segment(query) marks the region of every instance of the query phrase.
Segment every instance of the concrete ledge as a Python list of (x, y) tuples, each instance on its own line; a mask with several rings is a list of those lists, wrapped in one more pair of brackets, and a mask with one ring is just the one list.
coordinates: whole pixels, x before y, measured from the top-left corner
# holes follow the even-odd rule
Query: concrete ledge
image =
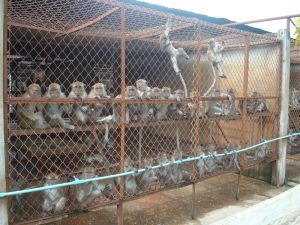
[(270, 199), (264, 201), (250, 208), (246, 209), (241, 212), (212, 224), (213, 225), (261, 225), (259, 224), (268, 225), (287, 225), (291, 223), (300, 218), (300, 185), (299, 185)]

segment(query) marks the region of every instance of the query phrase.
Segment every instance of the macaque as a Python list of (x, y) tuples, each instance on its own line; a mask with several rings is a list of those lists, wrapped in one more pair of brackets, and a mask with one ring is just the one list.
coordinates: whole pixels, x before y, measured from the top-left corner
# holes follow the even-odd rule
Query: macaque
[[(168, 112), (170, 105), (169, 103), (164, 103), (166, 104), (158, 104), (154, 105), (156, 113), (155, 114), (155, 118), (158, 120), (164, 120), (168, 119)], [(163, 87), (161, 90), (160, 99), (170, 99), (171, 97), (171, 89), (168, 87)]]
[[(45, 116), (46, 121), (53, 127), (60, 126), (67, 129), (71, 129), (71, 130), (75, 129), (75, 126), (69, 124), (63, 119), (62, 115), (64, 111), (68, 111), (67, 107), (66, 105), (58, 104), (46, 104), (43, 111)], [(66, 98), (65, 94), (61, 91), (61, 88), (59, 84), (55, 83), (51, 83), (48, 88), (46, 94), (45, 92), (44, 98)]]
[[(188, 112), (190, 117), (193, 118), (197, 116), (200, 117), (204, 117), (208, 116), (206, 115), (208, 110), (207, 103), (204, 101), (200, 101), (199, 104), (199, 109), (197, 109), (197, 104), (195, 102), (191, 102), (187, 104)], [(191, 93), (190, 91), (190, 96), (193, 101), (195, 101), (196, 97), (199, 96), (198, 92), (196, 91), (192, 91)], [(199, 115), (196, 114), (200, 113), (199, 114)]]
[(156, 176), (156, 171), (151, 168), (152, 167), (154, 163), (152, 158), (145, 158), (142, 164), (142, 167), (146, 169), (146, 171), (139, 175), (139, 181), (138, 183), (142, 190), (143, 189), (148, 189), (151, 185), (153, 183), (157, 181), (158, 179), (157, 174)]
[(166, 183), (170, 185), (171, 184), (175, 184), (180, 183), (183, 179), (183, 175), (182, 170), (180, 165), (175, 163), (175, 161), (180, 160), (182, 160), (182, 151), (178, 150), (180, 149), (175, 149), (171, 157), (171, 164), (169, 167), (167, 182)]
[[(162, 167), (158, 169), (157, 168), (157, 173), (159, 181), (161, 185), (166, 185), (167, 183), (168, 178), (169, 174), (169, 167)], [(162, 165), (169, 162), (168, 158), (166, 153), (161, 152), (160, 154), (159, 152), (158, 159), (158, 164), (161, 165)]]
[[(266, 104), (266, 100), (264, 99), (252, 99), (248, 101), (247, 108), (248, 113), (252, 114), (256, 113), (260, 113), (267, 112), (269, 111)], [(252, 97), (260, 97), (262, 96), (259, 92), (255, 91), (249, 96)]]
[(235, 145), (232, 146), (228, 146), (224, 149), (224, 153), (225, 155), (226, 156), (222, 157), (223, 164), (223, 168), (226, 169), (230, 169), (235, 168), (239, 170), (240, 170), (239, 159), (239, 153), (227, 154), (233, 151), (236, 151), (240, 149), (239, 146)]
[[(89, 117), (88, 112), (89, 114), (89, 106), (80, 104), (73, 104), (71, 108), (71, 117), (74, 123), (77, 124), (86, 124), (88, 121)], [(87, 94), (85, 90), (85, 84), (81, 82), (77, 81), (71, 84), (71, 91), (68, 96), (68, 98), (72, 98), (83, 101), (86, 97), (87, 99)]]
[[(272, 150), (273, 149), (269, 148), (268, 144), (263, 144), (265, 145), (262, 145), (256, 148), (255, 155), (255, 159), (257, 160), (261, 160), (266, 158), (267, 157), (271, 157), (272, 155)], [(266, 141), (264, 140), (260, 141), (262, 142)]]
[[(124, 177), (124, 187), (127, 194), (133, 196), (131, 195), (136, 195), (138, 191), (138, 187), (136, 182), (136, 178), (137, 174), (132, 174), (134, 175), (128, 175)], [(124, 162), (124, 172), (126, 172), (135, 171), (137, 169), (135, 169), (133, 161), (132, 162), (131, 158), (127, 157)], [(120, 179), (119, 177), (115, 180), (116, 182), (116, 184), (119, 188), (120, 184)]]
[[(101, 83), (97, 83), (93, 85), (87, 97), (89, 98), (96, 99), (109, 99), (110, 97), (107, 93), (105, 89), (105, 85)], [(90, 107), (90, 119), (92, 122), (96, 122), (98, 118), (102, 116), (108, 109), (106, 105), (104, 104), (99, 104), (97, 103)]]
[[(223, 115), (223, 106), (221, 102), (217, 100), (215, 101), (210, 101), (206, 104), (208, 105), (207, 114), (210, 116), (219, 116)], [(221, 97), (221, 93), (220, 91), (216, 89), (211, 92), (209, 96), (212, 97)]]
[[(98, 181), (91, 181), (93, 182), (88, 182), (81, 185), (74, 186), (75, 197), (78, 203), (80, 208), (86, 208), (89, 203), (90, 203), (96, 198), (102, 195), (102, 191), (105, 189), (105, 185), (102, 182)], [(94, 168), (90, 166), (87, 166), (82, 169), (82, 173), (80, 174), (78, 178), (81, 179), (88, 179), (96, 177), (96, 173), (95, 168)]]
[(168, 111), (170, 113), (168, 113), (169, 115), (168, 116), (173, 119), (180, 119), (185, 118), (187, 117), (188, 107), (188, 106), (180, 102), (183, 98), (184, 100), (184, 94), (183, 90), (179, 89), (174, 92), (174, 95), (171, 95), (170, 99), (176, 99), (177, 101), (177, 103), (171, 105)]
[[(141, 114), (140, 109), (138, 104), (127, 104), (126, 111), (126, 118), (125, 122), (127, 123), (135, 121), (139, 121), (137, 120), (139, 119)], [(135, 86), (127, 86), (126, 88), (125, 99), (139, 99), (137, 89)], [(112, 120), (116, 121), (114, 122), (120, 123), (121, 121), (121, 108), (120, 104), (114, 104), (113, 107), (113, 113)], [(121, 98), (121, 95), (119, 95), (115, 97), (119, 99)]]
[(217, 42), (213, 39), (211, 39), (208, 44), (208, 47), (207, 54), (209, 62), (211, 63), (214, 74), (222, 78), (226, 78), (221, 65), (223, 61), (223, 58), (222, 53), (224, 49), (224, 45), (223, 47), (224, 42), (221, 43)]
[[(66, 202), (66, 197), (65, 197), (62, 189), (60, 188), (56, 188), (54, 189), (49, 189), (44, 191), (44, 201), (42, 207), (43, 211), (45, 214), (52, 213), (60, 213), (64, 210)], [(60, 178), (57, 174), (53, 173), (49, 173), (46, 177), (46, 180), (44, 186), (48, 186), (53, 185), (60, 183)]]
[(235, 110), (234, 99), (235, 97), (233, 89), (230, 89), (226, 92), (228, 93), (221, 93), (221, 97), (228, 97), (228, 100), (223, 101), (222, 103), (222, 107), (223, 115), (228, 116), (232, 116), (236, 114)]
[(295, 89), (294, 87), (293, 89), (290, 93), (290, 103), (289, 103), (291, 107), (295, 108), (299, 108), (300, 106), (300, 91)]
[[(31, 103), (27, 103), (25, 104), (21, 104), (17, 106), (17, 115), (20, 127), (24, 129), (31, 129), (29, 128), (38, 129), (45, 129), (50, 127), (50, 125), (46, 122), (42, 113), (43, 107), (43, 105)], [(42, 94), (40, 86), (37, 84), (31, 84), (30, 86), (29, 84), (27, 91), (21, 96), (24, 98), (29, 98), (31, 99), (36, 98), (40, 98)]]
[[(138, 96), (139, 99), (150, 99), (151, 97), (151, 88), (147, 86), (147, 81), (143, 79), (140, 79), (136, 81), (136, 84)], [(140, 116), (140, 120), (142, 121), (146, 121), (153, 118), (154, 114), (154, 111), (152, 106), (148, 104), (140, 104), (139, 106), (141, 114)]]
[(199, 176), (201, 177), (205, 175), (206, 171), (206, 166), (204, 161), (207, 160), (203, 158), (205, 155), (202, 151), (199, 151), (199, 156), (201, 157), (203, 157), (199, 159), (197, 164)]
[(183, 85), (184, 91), (184, 96), (187, 97), (187, 93), (188, 94), (185, 82), (181, 74), (180, 67), (179, 69), (178, 63), (178, 59), (180, 58), (184, 58), (187, 60), (190, 58), (183, 48), (180, 48), (176, 49), (173, 45), (169, 37), (169, 34), (171, 26), (170, 20), (168, 20), (165, 26), (165, 30), (164, 32), (160, 37), (160, 45), (161, 49), (169, 54), (172, 65), (173, 68), (177, 76), (179, 76), (180, 79)]
[(41, 90), (45, 91), (46, 89), (45, 83), (46, 79), (46, 75), (45, 70), (38, 68), (33, 71), (33, 82), (40, 85), (41, 89)]
[(136, 86), (138, 94), (141, 99), (145, 99), (150, 98), (151, 92), (151, 88), (147, 85), (147, 81), (144, 79), (138, 79), (136, 82)]

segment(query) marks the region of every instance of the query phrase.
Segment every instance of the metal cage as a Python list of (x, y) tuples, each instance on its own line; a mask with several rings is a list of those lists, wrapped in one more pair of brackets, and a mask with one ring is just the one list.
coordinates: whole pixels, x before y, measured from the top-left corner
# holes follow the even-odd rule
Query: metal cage
[[(116, 1), (95, 0), (43, 1), (9, 0), (7, 4), (7, 53), (5, 57), (5, 85), (7, 152), (7, 176), (8, 190), (16, 190), (44, 185), (46, 176), (55, 173), (59, 178), (59, 182), (69, 181), (81, 176), (85, 167), (94, 168), (94, 176), (102, 176), (154, 165), (201, 154), (211, 154), (234, 150), (278, 136), (281, 71), (281, 41), (276, 37), (256, 34), (213, 24), (196, 19), (186, 18)], [(94, 209), (109, 204), (120, 204), (124, 201), (159, 191), (191, 184), (216, 175), (248, 168), (257, 164), (276, 160), (276, 143), (258, 150), (228, 158), (205, 161), (201, 169), (200, 162), (186, 163), (129, 177), (136, 183), (136, 191), (128, 188), (127, 177), (95, 184), (105, 188), (83, 208)], [(44, 210), (45, 193), (29, 194), (10, 199), (9, 204), (11, 224), (52, 220), (78, 210), (81, 206), (76, 199), (76, 186), (60, 190), (66, 201), (62, 211)], [(169, 22), (168, 37), (175, 49), (183, 48), (188, 57), (176, 57), (180, 75), (174, 69), (168, 51), (160, 47), (160, 38), (166, 31)], [(208, 56), (208, 50), (212, 41), (223, 45), (222, 60), (213, 63)], [(130, 86), (133, 91), (140, 79), (147, 80), (148, 96), (128, 96)], [(64, 95), (49, 97), (50, 85), (57, 83)], [(106, 94), (102, 96), (89, 95), (95, 88), (95, 83), (105, 88)], [(215, 67), (218, 62), (221, 66), (226, 79), (216, 75)], [(74, 93), (77, 86), (84, 85), (85, 94)], [(161, 90), (171, 89), (170, 97), (163, 97)], [(55, 118), (48, 114), (54, 107), (56, 111)], [(158, 116), (163, 107), (167, 110), (162, 116)], [(188, 94), (184, 94), (184, 80)], [(162, 174), (173, 176), (171, 180)], [(230, 107), (230, 111), (224, 111), (225, 107)], [(155, 91), (161, 94), (155, 97)]]

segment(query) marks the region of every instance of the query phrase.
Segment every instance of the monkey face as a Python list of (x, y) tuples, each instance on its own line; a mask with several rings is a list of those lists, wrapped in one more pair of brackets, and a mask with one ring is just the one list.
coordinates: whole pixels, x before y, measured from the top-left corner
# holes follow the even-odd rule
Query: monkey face
[(176, 149), (173, 154), (174, 159), (177, 160), (181, 160), (182, 158), (182, 151), (181, 151), (178, 149)]
[(153, 87), (155, 88), (152, 88), (151, 92), (151, 96), (154, 100), (155, 99), (161, 98), (161, 89), (157, 87)]
[(44, 70), (40, 69), (36, 69), (34, 72), (33, 78), (34, 82), (41, 81), (39, 82), (44, 82), (46, 79), (46, 75)]
[(58, 183), (60, 179), (58, 175), (55, 173), (49, 173), (46, 177), (46, 182), (49, 184), (56, 184)]
[(215, 40), (214, 39), (210, 39), (208, 43), (211, 48), (213, 48), (215, 45)]
[(126, 158), (124, 162), (124, 167), (125, 171), (133, 167), (133, 163), (134, 164), (131, 158)]
[(84, 166), (82, 173), (83, 177), (86, 178), (91, 178), (95, 177), (95, 169), (92, 167), (87, 167), (89, 166), (85, 167)]
[(29, 84), (28, 90), (28, 94), (32, 97), (41, 97), (41, 87), (37, 84), (31, 84), (30, 86)]
[(72, 90), (71, 90), (76, 96), (81, 97), (82, 97), (85, 92), (85, 84), (81, 82), (77, 81), (72, 84), (71, 85)]
[(171, 94), (171, 89), (167, 87), (163, 87), (162, 90), (162, 97), (165, 98), (169, 98)]
[(184, 91), (180, 89), (179, 89), (175, 91), (175, 95), (181, 99), (182, 98), (184, 98)]
[(55, 98), (59, 98), (61, 94), (61, 88), (59, 84), (55, 83), (51, 83), (48, 88), (48, 92), (50, 96), (51, 97)]
[(147, 90), (147, 81), (143, 79), (140, 79), (136, 81), (136, 86), (138, 90), (143, 92)]
[(126, 89), (126, 97), (129, 98), (136, 98), (138, 96), (136, 87), (134, 86), (127, 86)]
[(92, 88), (92, 89), (97, 96), (106, 96), (106, 94), (105, 85), (102, 83), (97, 83), (93, 85)]

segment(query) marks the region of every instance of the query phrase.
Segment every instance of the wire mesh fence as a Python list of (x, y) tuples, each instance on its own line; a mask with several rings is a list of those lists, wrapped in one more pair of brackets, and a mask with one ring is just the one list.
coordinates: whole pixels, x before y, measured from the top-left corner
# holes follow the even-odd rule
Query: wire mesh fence
[[(7, 83), (4, 88), (7, 94), (7, 112), (8, 190), (17, 190), (69, 181), (79, 178), (90, 178), (143, 168), (192, 156), (228, 152), (278, 136), (278, 116), (281, 58), (280, 39), (222, 27), (194, 19), (189, 19), (113, 1), (23, 1), (9, 0), (8, 4), (7, 39)], [(240, 170), (259, 163), (276, 160), (276, 143), (249, 153), (205, 160), (153, 170), (119, 179), (94, 182), (73, 187), (14, 197), (10, 202), (10, 222), (15, 223), (51, 218), (110, 204), (173, 187), (189, 184), (224, 172)]]

